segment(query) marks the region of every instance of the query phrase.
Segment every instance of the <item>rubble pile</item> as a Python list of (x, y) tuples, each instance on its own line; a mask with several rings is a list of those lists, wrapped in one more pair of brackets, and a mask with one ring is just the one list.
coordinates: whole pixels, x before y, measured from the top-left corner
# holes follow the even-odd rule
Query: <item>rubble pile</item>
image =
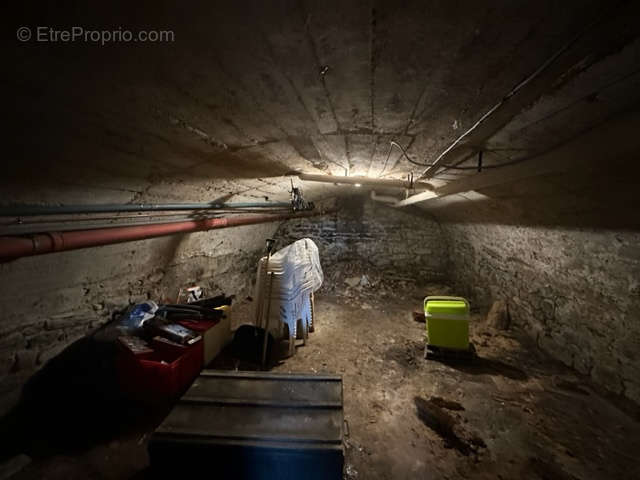
[(349, 303), (359, 304), (365, 309), (372, 308), (368, 302), (396, 297), (400, 294), (411, 297), (422, 298), (428, 295), (451, 295), (450, 287), (440, 284), (426, 283), (397, 271), (380, 270), (360, 262), (342, 262), (324, 268), (325, 280), (320, 292), (341, 297)]

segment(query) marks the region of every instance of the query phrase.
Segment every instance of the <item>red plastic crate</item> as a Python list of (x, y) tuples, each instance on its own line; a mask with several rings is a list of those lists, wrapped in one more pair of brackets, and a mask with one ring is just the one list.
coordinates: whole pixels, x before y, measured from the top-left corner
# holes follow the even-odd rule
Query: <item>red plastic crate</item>
[(121, 347), (117, 357), (117, 367), (122, 387), (129, 393), (138, 398), (145, 400), (158, 400), (174, 398), (183, 393), (191, 384), (202, 368), (203, 364), (203, 342), (199, 341), (192, 345), (186, 346), (179, 346), (153, 340), (151, 344), (154, 351), (150, 354), (135, 355)]
[(175, 322), (185, 327), (201, 334), (212, 328), (220, 322), (220, 320), (191, 319), (185, 319)]
[(181, 394), (190, 386), (193, 381), (199, 374), (203, 367), (203, 344), (202, 339), (191, 345), (178, 346), (168, 343), (158, 341), (154, 339), (151, 343), (153, 349), (162, 356), (172, 357), (178, 354), (177, 362), (179, 362), (177, 366), (177, 394)]

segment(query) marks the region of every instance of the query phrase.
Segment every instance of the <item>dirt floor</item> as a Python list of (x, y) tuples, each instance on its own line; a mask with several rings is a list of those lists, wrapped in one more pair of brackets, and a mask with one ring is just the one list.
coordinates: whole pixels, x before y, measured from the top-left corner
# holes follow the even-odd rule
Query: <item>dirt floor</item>
[[(410, 311), (420, 309), (424, 295), (449, 293), (445, 286), (431, 285), (418, 288), (409, 283), (400, 283), (381, 297), (378, 288), (360, 286), (340, 288), (316, 296), (316, 326), (306, 345), (298, 347), (296, 356), (280, 361), (272, 370), (280, 372), (327, 372), (343, 374), (345, 430), (345, 479), (433, 479), (478, 478), (587, 479), (640, 478), (640, 423), (601, 397), (589, 384), (558, 363), (546, 357), (512, 331), (498, 331), (485, 325), (483, 315), (475, 314), (472, 320), (472, 340), (479, 356), (471, 363), (444, 363), (423, 358), (424, 324), (414, 321)], [(81, 399), (86, 408), (76, 419), (68, 416), (79, 407), (68, 408), (62, 423), (78, 429), (76, 446), (56, 445), (58, 424), (32, 432), (45, 447), (28, 451), (33, 460), (12, 479), (53, 478), (148, 478), (146, 444), (150, 432), (168, 410), (166, 406), (152, 413), (121, 405), (114, 416), (85, 398)], [(229, 350), (212, 365), (218, 368), (252, 369), (251, 365), (229, 357)], [(250, 303), (233, 311), (236, 326), (250, 318)], [(134, 429), (108, 428), (118, 423), (135, 423)]]
[(335, 372), (343, 375), (345, 419), (347, 423), (345, 479), (378, 479), (525, 478), (557, 480), (584, 479), (640, 478), (640, 424), (602, 398), (586, 383), (565, 367), (545, 356), (514, 332), (496, 330), (485, 325), (483, 315), (473, 315), (472, 337), (478, 356), (473, 362), (447, 364), (423, 358), (425, 325), (412, 320), (411, 310), (419, 310), (425, 294), (449, 293), (447, 289), (436, 285), (415, 289), (407, 283), (403, 297), (390, 295), (380, 302), (373, 290), (348, 289), (346, 295), (319, 295), (316, 301), (317, 323), (307, 345), (298, 348), (296, 354), (273, 369), (282, 372)]

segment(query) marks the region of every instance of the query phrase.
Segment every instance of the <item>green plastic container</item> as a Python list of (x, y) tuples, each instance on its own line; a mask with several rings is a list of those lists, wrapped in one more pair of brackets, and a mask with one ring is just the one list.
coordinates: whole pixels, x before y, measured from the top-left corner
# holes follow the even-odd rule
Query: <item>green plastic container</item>
[(424, 303), (424, 307), (426, 322), (426, 340), (429, 345), (437, 347), (458, 350), (467, 350), (469, 346), (469, 304), (466, 299), (460, 297), (438, 296), (430, 296), (425, 298)]

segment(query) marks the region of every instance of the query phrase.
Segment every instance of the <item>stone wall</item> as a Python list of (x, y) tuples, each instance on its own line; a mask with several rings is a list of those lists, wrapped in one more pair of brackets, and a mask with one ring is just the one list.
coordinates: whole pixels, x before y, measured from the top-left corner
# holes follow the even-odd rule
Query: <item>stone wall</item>
[(147, 299), (175, 302), (179, 288), (194, 283), (204, 286), (207, 294), (236, 294), (240, 298), (249, 293), (255, 274), (256, 262), (264, 248), (266, 238), (273, 236), (277, 223), (256, 225), (154, 239), (18, 259), (7, 263), (0, 263), (0, 304), (2, 308), (0, 315), (0, 412), (7, 410), (16, 400), (23, 382), (36, 370), (70, 344), (109, 319), (113, 311)]
[(444, 278), (446, 263), (446, 249), (440, 227), (429, 214), (417, 210), (407, 209), (395, 209), (380, 203), (373, 202), (363, 195), (355, 195), (338, 199), (333, 205), (325, 205), (326, 208), (337, 207), (337, 211), (329, 215), (285, 222), (278, 232), (278, 248), (301, 238), (309, 237), (318, 245), (323, 269), (340, 268), (340, 264), (358, 262), (363, 266), (363, 271), (369, 268), (391, 275), (409, 277), (427, 281), (436, 281)]
[(25, 258), (0, 264), (0, 303), (3, 307), (0, 317), (0, 411), (6, 411), (16, 400), (21, 386), (28, 377), (67, 346), (107, 321), (113, 312), (133, 303), (149, 299), (161, 302), (175, 301), (179, 287), (194, 283), (203, 286), (208, 294), (227, 293), (242, 297), (251, 293), (257, 259), (263, 254), (266, 238), (275, 236), (278, 240), (277, 249), (301, 237), (311, 237), (320, 248), (324, 269), (339, 268), (342, 262), (359, 262), (377, 270), (401, 276), (410, 276), (428, 281), (442, 279), (446, 262), (446, 251), (439, 225), (425, 213), (408, 210), (398, 210), (372, 202), (363, 196), (345, 198), (333, 204), (340, 210), (330, 215), (286, 222), (250, 226), (153, 239)]
[(278, 248), (305, 236), (318, 244), (324, 271), (340, 270), (345, 263), (355, 263), (391, 275), (430, 281), (452, 280), (457, 291), (470, 296), (473, 305), (487, 308), (494, 299), (506, 298), (513, 324), (532, 335), (544, 350), (614, 392), (640, 403), (640, 370), (638, 359), (640, 348), (640, 249), (640, 233), (621, 229), (594, 229), (553, 225), (519, 226), (512, 222), (472, 221), (470, 214), (448, 219), (442, 212), (440, 224), (424, 211), (392, 208), (361, 195), (343, 198), (323, 207), (338, 207), (337, 211), (326, 216), (162, 238), (26, 258), (0, 264), (0, 409), (5, 409), (28, 376), (72, 342), (106, 321), (115, 309), (149, 298), (161, 301), (174, 300), (179, 287), (196, 281), (211, 293), (249, 295), (258, 258), (264, 250), (264, 238), (276, 236)]
[(478, 306), (488, 306), (492, 300), (503, 298), (507, 300), (512, 322), (536, 339), (539, 347), (592, 379), (610, 391), (640, 403), (640, 271), (640, 233), (620, 230), (598, 230), (552, 226), (516, 226), (507, 224), (450, 222), (442, 224), (449, 249), (451, 276), (459, 290), (466, 292)]

